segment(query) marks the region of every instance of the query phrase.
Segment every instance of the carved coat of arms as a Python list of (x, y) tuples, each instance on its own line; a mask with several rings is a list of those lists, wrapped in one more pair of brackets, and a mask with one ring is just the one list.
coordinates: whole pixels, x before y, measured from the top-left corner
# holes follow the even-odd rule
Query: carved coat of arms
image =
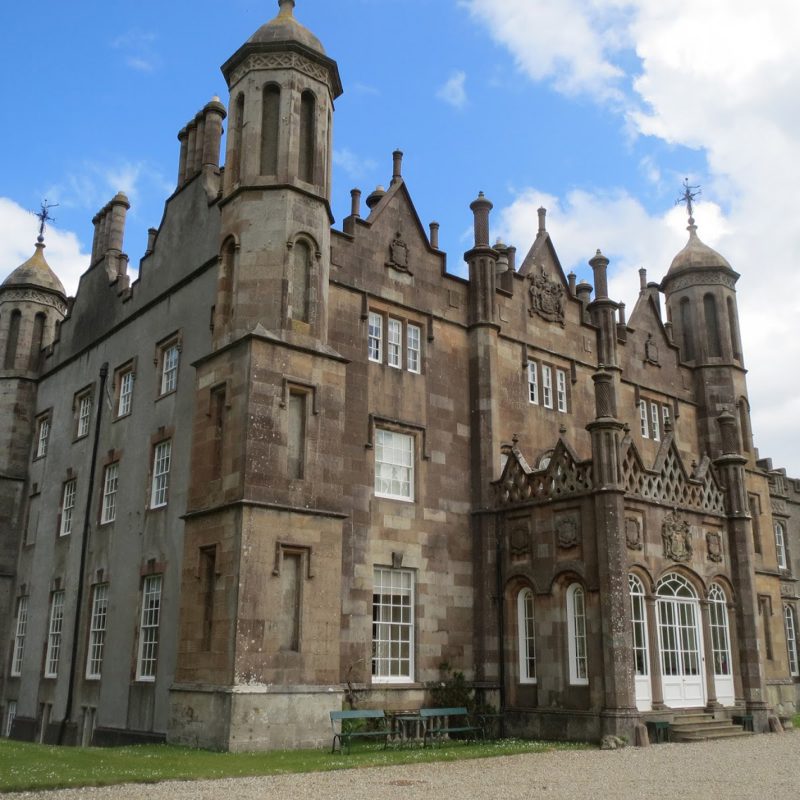
[(512, 558), (523, 558), (529, 554), (530, 540), (528, 525), (525, 523), (517, 523), (511, 530), (509, 536), (509, 551)]
[(402, 234), (399, 230), (390, 244), (389, 251), (389, 259), (386, 265), (397, 270), (410, 273), (409, 266), (408, 247), (402, 238)]
[(626, 542), (628, 548), (639, 550), (643, 548), (642, 539), (642, 527), (639, 519), (631, 518), (627, 518), (625, 522)]
[(662, 534), (664, 557), (679, 562), (687, 562), (691, 560), (693, 552), (691, 529), (688, 522), (679, 520), (676, 513), (671, 512), (666, 515), (662, 527)]
[(572, 548), (578, 544), (578, 526), (577, 521), (573, 518), (563, 518), (557, 522), (556, 530), (558, 546), (565, 549)]
[(722, 538), (719, 532), (708, 531), (710, 532), (706, 532), (707, 556), (710, 561), (717, 563), (723, 561), (722, 548)]
[(539, 274), (532, 274), (530, 278), (531, 284), (529, 289), (530, 303), (530, 316), (537, 314), (546, 320), (553, 322), (558, 322), (564, 325), (564, 287), (560, 282), (549, 278), (542, 265)]

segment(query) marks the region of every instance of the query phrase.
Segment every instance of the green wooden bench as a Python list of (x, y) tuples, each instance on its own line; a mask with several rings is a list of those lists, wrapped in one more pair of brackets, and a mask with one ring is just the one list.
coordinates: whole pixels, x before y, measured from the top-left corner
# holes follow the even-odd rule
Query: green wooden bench
[[(384, 738), (384, 750), (387, 746), (390, 733), (383, 710), (351, 710), (349, 711), (330, 711), (330, 717), (333, 734), (332, 753), (336, 751), (336, 742), (339, 741), (340, 752), (344, 752), (345, 748), (350, 751), (351, 740), (355, 738), (375, 739)], [(358, 729), (352, 730), (346, 730), (346, 723), (350, 721), (364, 721), (366, 720), (375, 720), (377, 727), (369, 730)], [(340, 730), (335, 729), (338, 721)]]
[(485, 740), (485, 734), (483, 726), (474, 724), (469, 713), (465, 707), (452, 707), (450, 708), (422, 708), (418, 714), (424, 723), (423, 747), (429, 742), (440, 741), (446, 736), (453, 733), (470, 733), (478, 735)]

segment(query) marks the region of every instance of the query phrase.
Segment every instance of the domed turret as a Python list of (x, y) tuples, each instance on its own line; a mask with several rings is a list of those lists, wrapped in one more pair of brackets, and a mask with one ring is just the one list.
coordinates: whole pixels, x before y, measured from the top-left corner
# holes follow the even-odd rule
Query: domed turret
[(689, 224), (686, 229), (690, 232), (689, 239), (686, 245), (674, 258), (668, 271), (666, 280), (686, 271), (700, 269), (726, 270), (733, 272), (729, 263), (724, 257), (700, 240), (697, 234), (697, 227), (693, 217), (689, 217)]
[(279, 0), (280, 11), (277, 17), (260, 27), (250, 38), (247, 43), (254, 44), (295, 41), (325, 55), (324, 47), (316, 36), (296, 20), (293, 13), (296, 0)]
[(44, 256), (44, 239), (40, 236), (35, 246), (35, 252), (30, 258), (14, 270), (2, 283), (2, 288), (8, 288), (14, 286), (26, 286), (43, 288), (60, 294), (66, 298), (65, 290), (61, 282), (49, 266)]

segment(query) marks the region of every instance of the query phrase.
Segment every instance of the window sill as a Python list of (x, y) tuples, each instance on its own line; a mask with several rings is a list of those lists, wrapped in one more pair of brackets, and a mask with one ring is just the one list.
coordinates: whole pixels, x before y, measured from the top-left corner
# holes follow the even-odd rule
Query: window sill
[(388, 500), (402, 502), (410, 504), (414, 504), (415, 502), (414, 497), (410, 498), (399, 496), (390, 495), (382, 494), (375, 492), (374, 497), (381, 500)]
[(123, 420), (131, 416), (132, 415), (132, 411), (130, 411), (125, 414), (117, 415), (113, 418), (112, 423), (114, 423), (118, 421)]
[(162, 399), (173, 395), (177, 393), (177, 387), (169, 391), (158, 394), (155, 399), (155, 403)]

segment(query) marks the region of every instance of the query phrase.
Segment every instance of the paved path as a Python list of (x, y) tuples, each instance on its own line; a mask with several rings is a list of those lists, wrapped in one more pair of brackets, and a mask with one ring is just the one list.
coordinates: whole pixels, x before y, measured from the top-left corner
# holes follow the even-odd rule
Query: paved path
[(236, 800), (282, 800), (286, 798), (308, 800), (449, 800), (456, 797), (468, 800), (589, 800), (798, 800), (800, 796), (800, 731), (791, 733), (761, 735), (733, 740), (702, 743), (657, 745), (642, 749), (629, 748), (619, 751), (565, 751), (436, 764), (409, 765), (284, 776), (124, 786), (4, 795), (4, 799), (37, 798), (44, 800)]

